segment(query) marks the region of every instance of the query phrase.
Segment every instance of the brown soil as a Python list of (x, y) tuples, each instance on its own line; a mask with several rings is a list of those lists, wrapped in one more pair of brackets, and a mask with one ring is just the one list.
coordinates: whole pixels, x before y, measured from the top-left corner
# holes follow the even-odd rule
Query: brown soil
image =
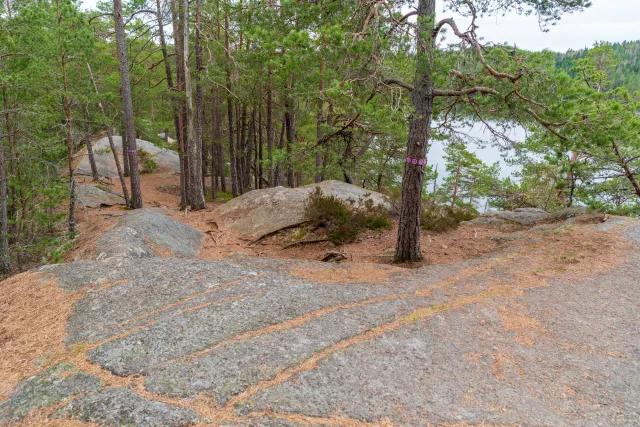
[[(145, 207), (166, 208), (170, 216), (207, 234), (200, 255), (202, 259), (224, 259), (230, 254), (242, 253), (249, 256), (309, 260), (320, 260), (329, 252), (336, 251), (346, 255), (346, 263), (366, 263), (387, 264), (391, 262), (395, 245), (398, 221), (394, 221), (393, 229), (382, 231), (366, 231), (361, 234), (356, 242), (337, 247), (329, 242), (316, 242), (305, 245), (304, 240), (312, 240), (313, 236), (309, 235), (300, 240), (296, 240), (296, 234), (304, 233), (298, 229), (287, 230), (254, 243), (250, 238), (227, 231), (212, 211), (223, 202), (208, 202), (207, 209), (197, 212), (179, 210), (179, 176), (171, 173), (158, 173), (140, 176)], [(499, 243), (489, 238), (506, 234), (498, 231), (483, 227), (463, 227), (447, 233), (422, 232), (422, 249), (425, 259), (424, 264), (451, 263), (473, 258), (489, 253), (499, 247)], [(78, 242), (65, 258), (67, 262), (77, 259), (88, 259), (93, 253), (96, 239), (111, 228), (125, 212), (124, 207), (109, 207), (98, 209), (88, 209), (78, 212), (79, 232)], [(117, 193), (119, 187), (115, 181), (110, 187)], [(80, 182), (91, 182), (87, 177)], [(161, 250), (160, 255), (165, 255)]]
[[(205, 210), (194, 212), (179, 209), (179, 175), (171, 173), (154, 173), (140, 176), (145, 208), (165, 208), (170, 216), (206, 234), (200, 254), (201, 259), (223, 259), (232, 254), (243, 254), (248, 256), (306, 260), (320, 260), (330, 252), (338, 252), (345, 255), (345, 264), (391, 264), (397, 231), (397, 221), (393, 221), (393, 228), (385, 231), (364, 231), (355, 242), (338, 247), (327, 241), (304, 243), (305, 241), (322, 240), (322, 235), (316, 235), (303, 227), (286, 230), (256, 242), (247, 237), (228, 231), (212, 212), (224, 202), (209, 202)], [(542, 249), (551, 241), (556, 255), (544, 257), (544, 262), (540, 264), (538, 275), (565, 270), (572, 264), (580, 263), (592, 255), (595, 246), (610, 244), (602, 241), (607, 233), (594, 233), (589, 230), (589, 224), (584, 224), (574, 228), (566, 228), (560, 232), (533, 230), (522, 232), (516, 241), (500, 241), (501, 237), (513, 237), (513, 233), (501, 231), (489, 227), (464, 225), (455, 230), (443, 233), (422, 231), (421, 244), (424, 261), (408, 267), (453, 263), (476, 258), (493, 252), (498, 249), (511, 246), (520, 246), (525, 242), (543, 255)], [(77, 243), (65, 258), (65, 262), (89, 258), (93, 252), (96, 239), (116, 224), (119, 218), (126, 213), (123, 207), (110, 207), (98, 209), (87, 209), (78, 212), (79, 234)], [(333, 282), (371, 276), (377, 280), (388, 272), (368, 271), (364, 274), (363, 266), (335, 274), (334, 280), (325, 276), (324, 281)], [(596, 266), (590, 260), (581, 271), (588, 271)], [(161, 256), (171, 255), (159, 247), (157, 253)], [(531, 243), (532, 239), (541, 239), (542, 244)], [(604, 239), (614, 244), (618, 239)], [(118, 185), (113, 184), (112, 191), (117, 191)], [(603, 258), (599, 258), (594, 262), (601, 263)]]

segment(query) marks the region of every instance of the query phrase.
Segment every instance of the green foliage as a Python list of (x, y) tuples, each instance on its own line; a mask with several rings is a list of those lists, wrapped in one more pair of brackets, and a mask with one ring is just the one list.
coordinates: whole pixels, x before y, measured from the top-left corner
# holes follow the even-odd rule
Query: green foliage
[(325, 196), (318, 186), (311, 194), (305, 209), (306, 219), (315, 227), (325, 229), (329, 240), (336, 245), (340, 245), (353, 242), (363, 229), (378, 230), (383, 230), (391, 228), (392, 224), (387, 212), (382, 208), (373, 205), (372, 201), (368, 200), (363, 204), (354, 202), (349, 206), (334, 196)]
[(465, 206), (472, 210), (474, 209), (474, 201), (490, 195), (491, 191), (499, 184), (499, 163), (490, 166), (486, 165), (460, 141), (453, 141), (446, 146), (444, 158), (446, 162), (445, 169), (448, 175), (443, 184), (435, 195), (441, 203), (447, 203), (451, 206)]
[[(623, 87), (633, 93), (640, 90), (640, 41), (624, 41), (624, 42), (611, 44), (611, 53), (616, 56), (612, 57), (609, 53), (603, 57), (611, 65), (610, 72), (604, 76), (608, 83), (614, 88)], [(562, 54), (558, 54), (556, 59), (558, 68), (566, 72), (574, 78), (580, 78), (584, 61), (593, 51), (593, 49), (582, 49), (577, 51), (570, 50), (566, 53)], [(597, 44), (596, 49), (605, 45)]]
[(138, 153), (138, 157), (141, 167), (140, 172), (143, 174), (147, 174), (154, 173), (158, 169), (158, 165), (153, 156), (148, 152), (139, 148)]
[(444, 232), (457, 229), (460, 223), (466, 221), (470, 221), (478, 216), (478, 212), (473, 209), (463, 208), (447, 205), (446, 206), (440, 205), (432, 199), (428, 199), (423, 202), (423, 207), (420, 220), (421, 226), (424, 230), (439, 232)]
[(540, 208), (550, 212), (565, 208), (564, 200), (557, 198), (558, 192), (562, 192), (562, 187), (566, 184), (562, 176), (562, 171), (560, 167), (546, 162), (537, 162), (524, 160), (521, 171), (514, 174), (518, 181), (507, 178), (499, 181), (489, 192), (489, 206), (503, 210), (513, 210), (517, 208)]
[[(416, 67), (426, 59), (415, 57), (415, 36), (394, 21), (405, 14), (407, 1), (387, 2), (384, 9), (377, 2), (346, 1), (222, 1), (202, 1), (202, 39), (207, 65), (200, 70), (205, 98), (203, 145), (209, 150), (213, 141), (224, 146), (225, 172), (229, 173), (227, 97), (233, 102), (237, 151), (244, 161), (243, 170), (252, 170), (248, 139), (252, 114), (263, 119), (253, 142), (261, 138), (265, 151), (260, 162), (269, 181), (273, 179), (270, 169), (277, 167), (281, 172), (291, 167), (304, 185), (320, 175), (325, 179), (339, 179), (388, 193), (398, 193), (405, 164), (408, 118), (413, 112), (411, 92), (389, 83), (387, 79), (414, 82)], [(570, 192), (578, 203), (608, 203), (620, 208), (631, 204), (632, 189), (620, 176), (620, 165), (611, 154), (611, 137), (616, 140), (635, 171), (639, 169), (637, 102), (630, 91), (638, 89), (637, 42), (613, 46), (613, 53), (603, 44), (590, 51), (558, 58), (551, 52), (524, 52), (505, 45), (485, 46), (483, 62), (467, 42), (451, 46), (448, 33), (428, 59), (435, 88), (455, 91), (468, 86), (488, 87), (500, 95), (479, 94), (435, 98), (431, 141), (447, 145), (446, 181), (430, 197), (441, 207), (426, 215), (426, 223), (447, 222), (439, 218), (452, 218), (454, 225), (482, 199), (502, 208), (537, 206), (553, 209), (566, 203)], [(67, 185), (60, 178), (67, 152), (63, 94), (71, 100), (73, 152), (80, 149), (87, 134), (103, 132), (105, 124), (121, 134), (120, 83), (110, 2), (100, 2), (94, 11), (83, 12), (76, 0), (15, 0), (13, 17), (0, 10), (0, 85), (9, 116), (5, 140), (9, 177), (9, 207), (11, 242), (16, 252), (42, 254), (63, 244), (50, 239), (60, 238), (68, 193)], [(168, 86), (157, 31), (154, 2), (135, 0), (124, 3), (136, 132), (142, 137), (165, 149), (178, 149), (156, 136), (167, 129), (173, 134), (177, 104), (186, 98), (182, 92)], [(533, 136), (518, 148), (523, 171), (516, 179), (500, 180), (498, 165), (486, 165), (468, 149), (468, 143), (444, 131), (450, 126), (471, 126), (481, 118), (504, 133), (522, 123)], [(389, 227), (388, 217), (371, 206), (347, 207), (323, 198), (318, 214), (333, 230), (335, 242), (354, 240), (358, 230)], [(479, 16), (511, 11), (535, 15), (544, 30), (555, 23), (561, 14), (579, 11), (591, 3), (585, 0), (472, 0)], [(284, 106), (289, 104), (295, 117), (295, 134), (291, 144), (281, 137)], [(176, 55), (170, 18), (165, 20), (171, 76), (176, 84)], [(143, 173), (155, 172), (157, 164), (147, 152), (139, 152)], [(272, 136), (265, 133), (267, 91), (272, 95)], [(443, 7), (469, 14), (467, 0), (445, 0)], [(497, 78), (488, 71), (487, 64), (503, 73), (523, 74), (516, 84), (508, 78)], [(95, 94), (88, 80), (86, 62), (93, 66), (99, 95)], [(224, 21), (229, 16), (230, 51), (226, 51)], [(439, 172), (427, 166), (426, 181), (435, 182)], [(550, 134), (535, 116), (553, 124), (557, 134)], [(215, 133), (216, 120), (222, 120), (223, 135)], [(190, 70), (196, 76), (195, 55), (190, 55)], [(107, 110), (103, 117), (95, 106), (100, 100)], [(84, 105), (88, 106), (88, 130), (84, 129)], [(582, 155), (577, 162), (570, 161), (573, 150)], [(228, 200), (232, 196), (218, 191), (218, 200)], [(64, 90), (62, 64), (68, 77)], [(457, 79), (450, 71), (454, 70), (466, 77)], [(171, 15), (164, 1), (165, 19)]]

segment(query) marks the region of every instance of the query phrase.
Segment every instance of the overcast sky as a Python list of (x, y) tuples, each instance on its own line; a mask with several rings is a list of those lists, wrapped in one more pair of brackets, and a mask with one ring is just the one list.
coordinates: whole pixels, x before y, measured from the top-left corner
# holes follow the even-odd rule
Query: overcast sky
[[(532, 16), (520, 16), (513, 14), (484, 18), (478, 21), (480, 28), (477, 32), (479, 36), (484, 37), (485, 41), (514, 43), (520, 48), (531, 50), (549, 49), (554, 51), (563, 52), (571, 48), (575, 50), (591, 46), (598, 41), (620, 42), (626, 40), (640, 40), (640, 0), (593, 0), (593, 6), (581, 13), (563, 16), (562, 20), (547, 33), (540, 32), (536, 18)], [(442, 13), (442, 0), (438, 0), (438, 11), (441, 17), (449, 16), (448, 12)], [(461, 29), (467, 27), (460, 25)]]
[[(532, 16), (527, 17), (510, 14), (506, 16), (497, 16), (484, 18), (478, 21), (479, 26), (478, 35), (491, 42), (505, 42), (514, 43), (520, 48), (531, 50), (549, 49), (554, 51), (563, 52), (571, 48), (575, 50), (591, 46), (598, 41), (620, 42), (626, 40), (640, 40), (640, 0), (593, 0), (593, 6), (582, 13), (571, 15), (565, 15), (558, 25), (552, 27), (550, 32), (542, 33), (538, 27), (536, 18)], [(444, 17), (453, 16), (450, 12), (443, 12), (443, 0), (438, 0), (438, 17)], [(97, 0), (83, 0), (84, 6), (88, 8), (94, 6)], [(454, 16), (458, 22), (461, 29), (466, 27), (462, 18)]]

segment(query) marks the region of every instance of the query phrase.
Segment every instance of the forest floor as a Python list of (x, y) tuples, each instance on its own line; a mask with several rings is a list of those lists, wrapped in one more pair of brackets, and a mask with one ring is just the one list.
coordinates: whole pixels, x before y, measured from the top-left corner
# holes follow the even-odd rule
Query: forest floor
[[(319, 242), (307, 244), (295, 239), (300, 228), (293, 228), (255, 242), (251, 239), (228, 230), (213, 212), (224, 201), (208, 202), (206, 209), (198, 212), (187, 212), (179, 209), (179, 176), (173, 173), (141, 174), (141, 183), (145, 208), (165, 208), (169, 216), (207, 234), (200, 253), (201, 259), (222, 259), (228, 256), (242, 254), (254, 257), (272, 257), (285, 259), (320, 260), (332, 251), (344, 254), (346, 263), (366, 263), (391, 264), (396, 241), (398, 221), (394, 219), (392, 228), (384, 231), (364, 230), (356, 241), (336, 248), (331, 242)], [(502, 232), (490, 227), (464, 226), (445, 233), (422, 231), (421, 245), (425, 261), (410, 267), (457, 262), (475, 258), (489, 253), (509, 243), (509, 237), (514, 233)], [(85, 259), (92, 251), (92, 245), (99, 236), (112, 227), (125, 212), (120, 206), (97, 209), (79, 209), (77, 214), (80, 233), (78, 242), (66, 256), (64, 260)], [(90, 178), (80, 178), (79, 182), (91, 183)], [(113, 185), (113, 191), (117, 191), (118, 185)]]
[[(339, 248), (307, 245), (283, 250), (284, 243), (267, 239), (257, 243), (227, 232), (210, 210), (192, 213), (177, 210), (177, 196), (166, 191), (176, 185), (178, 176), (160, 173), (141, 177), (146, 208), (164, 208), (167, 215), (149, 210), (128, 212), (118, 207), (79, 211), (80, 235), (66, 263), (47, 266), (5, 280), (0, 298), (0, 425), (74, 426), (121, 425), (260, 427), (342, 426), (348, 427), (427, 426), (640, 426), (640, 330), (640, 265), (637, 258), (640, 241), (640, 221), (616, 217), (602, 224), (548, 224), (508, 233), (468, 225), (448, 234), (423, 234), (424, 253), (437, 253), (419, 268), (409, 269), (379, 263), (393, 245), (393, 230), (365, 235), (358, 242)], [(329, 250), (339, 250), (349, 257), (342, 265), (315, 261)], [(95, 260), (113, 242), (126, 242), (121, 251)], [(199, 256), (188, 251), (196, 235), (203, 239)], [(148, 249), (156, 253), (142, 258), (135, 254)]]

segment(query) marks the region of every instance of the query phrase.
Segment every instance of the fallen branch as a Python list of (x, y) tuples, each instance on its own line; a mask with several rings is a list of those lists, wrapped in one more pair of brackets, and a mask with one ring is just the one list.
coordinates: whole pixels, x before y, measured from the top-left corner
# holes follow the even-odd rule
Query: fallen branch
[(302, 245), (320, 243), (330, 241), (327, 239), (315, 239), (317, 240), (312, 240), (300, 241), (292, 243), (283, 247), (282, 249), (285, 250), (289, 248)]

